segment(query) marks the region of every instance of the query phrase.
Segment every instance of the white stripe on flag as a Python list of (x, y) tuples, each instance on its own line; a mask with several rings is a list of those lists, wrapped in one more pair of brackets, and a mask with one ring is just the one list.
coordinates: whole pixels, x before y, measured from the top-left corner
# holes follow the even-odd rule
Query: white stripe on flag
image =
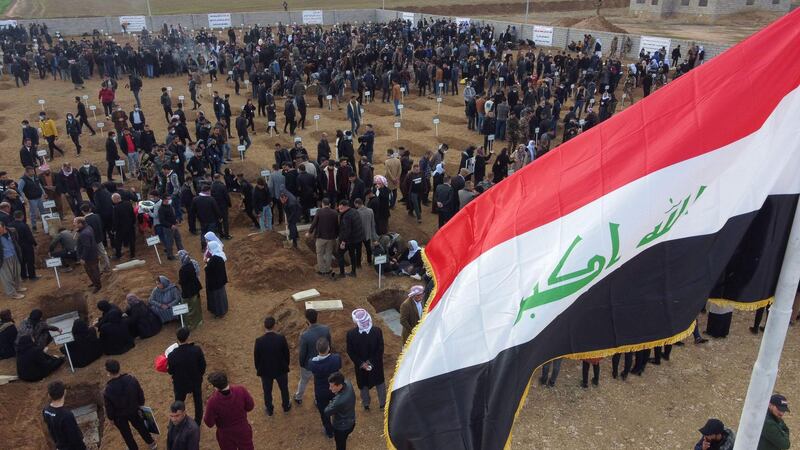
[[(530, 341), (590, 287), (650, 246), (671, 240), (716, 233), (732, 217), (759, 210), (768, 195), (799, 193), (800, 185), (797, 169), (800, 165), (800, 129), (796, 126), (800, 113), (800, 87), (781, 101), (762, 127), (753, 134), (717, 150), (666, 168), (639, 179), (557, 220), (505, 242), (487, 251), (460, 272), (437, 306), (426, 318), (408, 347), (393, 382), (392, 390), (438, 375), (490, 361), (501, 351)], [(547, 279), (578, 234), (582, 239), (574, 248), (562, 271), (568, 273), (587, 267), (587, 261), (598, 254), (607, 262), (613, 253), (609, 223), (619, 224), (619, 258), (614, 267), (604, 271), (585, 287), (563, 299), (536, 308), (536, 319), (530, 319), (528, 313), (515, 325), (521, 299), (531, 295), (534, 284), (547, 287)], [(655, 225), (669, 220), (670, 198), (677, 204), (688, 198), (687, 214), (676, 219), (669, 232), (650, 243), (637, 248), (642, 238), (653, 231)], [(692, 201), (701, 185), (706, 188), (696, 202)]]

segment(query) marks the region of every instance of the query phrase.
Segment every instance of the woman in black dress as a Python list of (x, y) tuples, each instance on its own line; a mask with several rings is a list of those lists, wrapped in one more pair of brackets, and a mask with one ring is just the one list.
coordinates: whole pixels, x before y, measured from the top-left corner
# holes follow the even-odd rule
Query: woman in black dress
[(206, 277), (205, 281), (207, 293), (207, 308), (215, 317), (220, 318), (224, 316), (228, 310), (228, 301), (225, 286), (228, 281), (225, 265), (226, 257), (219, 242), (215, 241), (209, 241), (207, 251), (209, 255), (206, 260), (205, 273)]
[(498, 155), (492, 168), (493, 174), (493, 183), (498, 183), (504, 179), (508, 174), (508, 165), (510, 161), (508, 154), (508, 149), (504, 147), (499, 155)]

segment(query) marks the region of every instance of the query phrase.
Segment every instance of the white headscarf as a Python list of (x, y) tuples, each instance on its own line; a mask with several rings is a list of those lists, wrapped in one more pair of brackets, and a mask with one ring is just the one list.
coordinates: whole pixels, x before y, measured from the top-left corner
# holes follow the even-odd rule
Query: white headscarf
[(224, 245), (214, 232), (210, 231), (206, 232), (208, 233), (205, 233), (204, 237), (207, 243), (214, 242), (216, 242), (220, 244), (221, 249), (224, 248)]
[(369, 333), (372, 327), (372, 320), (370, 314), (364, 309), (360, 308), (353, 311), (351, 315), (353, 321), (357, 326), (359, 330), (359, 333)]
[(409, 250), (408, 257), (409, 259), (413, 257), (419, 252), (420, 248), (416, 240), (409, 240), (408, 243)]
[(227, 260), (225, 253), (223, 251), (222, 244), (217, 241), (208, 241), (207, 252), (212, 256), (218, 256), (223, 259), (223, 262)]

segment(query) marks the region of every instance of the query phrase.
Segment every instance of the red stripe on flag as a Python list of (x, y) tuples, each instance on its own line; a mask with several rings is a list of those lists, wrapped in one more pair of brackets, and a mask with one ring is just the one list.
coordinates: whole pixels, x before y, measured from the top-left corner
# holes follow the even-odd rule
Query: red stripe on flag
[[(760, 32), (585, 133), (564, 144), (493, 188), (469, 204), (432, 238), (424, 251), (436, 274), (437, 292), (429, 307), (434, 308), (462, 269), (483, 253), (501, 243), (560, 218), (625, 185), (656, 171), (715, 150), (741, 139), (759, 129), (781, 100), (800, 84), (800, 9), (780, 19)], [(509, 255), (507, 264), (515, 264), (514, 255)]]

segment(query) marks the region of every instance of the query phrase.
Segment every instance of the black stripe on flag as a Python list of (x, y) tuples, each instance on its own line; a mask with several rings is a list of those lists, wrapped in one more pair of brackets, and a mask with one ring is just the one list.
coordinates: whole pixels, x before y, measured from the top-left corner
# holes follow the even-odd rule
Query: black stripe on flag
[[(644, 251), (593, 286), (531, 341), (502, 352), (492, 361), (412, 383), (392, 392), (388, 427), (392, 442), (398, 450), (415, 449), (502, 449), (507, 442), (516, 411), (534, 370), (549, 360), (566, 355), (578, 358), (608, 356), (614, 353), (652, 347), (665, 343), (666, 339), (685, 333), (691, 326), (712, 292), (733, 301), (756, 302), (773, 297), (798, 195), (775, 195), (768, 198), (760, 210), (731, 218), (718, 233), (663, 242)], [(437, 435), (425, 434), (430, 429), (439, 430)]]

